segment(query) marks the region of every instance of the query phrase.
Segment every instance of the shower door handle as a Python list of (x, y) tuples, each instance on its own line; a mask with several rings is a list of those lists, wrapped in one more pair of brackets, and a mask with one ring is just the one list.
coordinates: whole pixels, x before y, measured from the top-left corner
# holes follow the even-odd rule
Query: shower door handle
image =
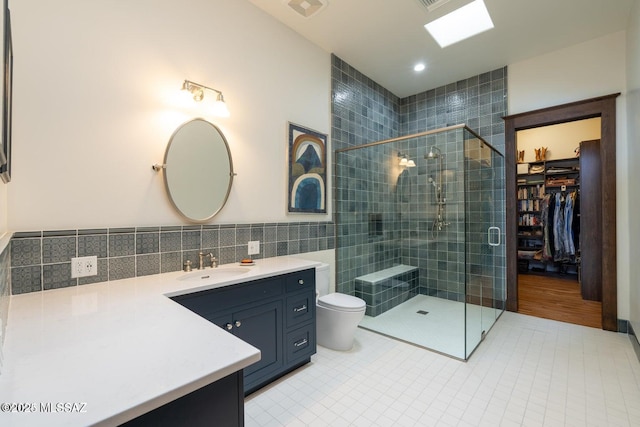
[[(489, 246), (499, 246), (501, 242), (501, 231), (499, 227), (498, 227), (493, 226), (488, 228), (487, 237)], [(492, 234), (497, 236), (497, 242), (492, 241)]]

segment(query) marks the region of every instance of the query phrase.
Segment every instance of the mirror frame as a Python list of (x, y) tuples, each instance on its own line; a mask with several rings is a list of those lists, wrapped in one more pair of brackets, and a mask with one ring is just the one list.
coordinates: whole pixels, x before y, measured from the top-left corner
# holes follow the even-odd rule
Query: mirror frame
[[(205, 223), (209, 221), (219, 213), (227, 203), (232, 187), (234, 177), (236, 174), (234, 171), (231, 151), (227, 140), (223, 132), (214, 124), (202, 118), (195, 118), (180, 125), (173, 133), (170, 138), (166, 148), (163, 162), (165, 169), (163, 173), (163, 179), (166, 192), (171, 204), (182, 217), (188, 221), (194, 223)], [(176, 204), (172, 196), (169, 186), (166, 170), (168, 166), (167, 162), (170, 150), (177, 134), (179, 131), (189, 124), (195, 122), (203, 122), (212, 127), (217, 132), (225, 146), (226, 151), (229, 164), (229, 180), (225, 196), (220, 205), (212, 214), (205, 218), (199, 219), (190, 217), (181, 210)]]

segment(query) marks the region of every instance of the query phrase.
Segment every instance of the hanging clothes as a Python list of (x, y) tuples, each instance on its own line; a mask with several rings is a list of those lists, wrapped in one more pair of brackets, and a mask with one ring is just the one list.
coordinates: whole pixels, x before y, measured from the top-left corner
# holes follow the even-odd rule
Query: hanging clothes
[(548, 240), (546, 244), (549, 246), (549, 259), (553, 260), (555, 253), (555, 238), (554, 231), (555, 209), (555, 205), (556, 199), (554, 195), (548, 194), (547, 195), (549, 198), (548, 219), (547, 217), (548, 225)]
[(565, 259), (564, 240), (565, 231), (564, 204), (564, 198), (561, 193), (555, 193), (555, 207), (553, 227), (554, 233), (554, 261), (561, 261)]
[(541, 209), (541, 220), (543, 228), (543, 239), (542, 258), (545, 260), (553, 260), (553, 254), (550, 242), (550, 233), (552, 233), (549, 218), (550, 207), (551, 197), (548, 193), (542, 198)]
[(573, 208), (574, 194), (572, 193), (565, 198), (565, 207), (564, 212), (565, 224), (564, 222), (565, 228), (563, 237), (564, 239), (563, 243), (566, 255), (571, 258), (575, 256), (575, 248), (574, 243), (572, 226), (573, 218)]
[(567, 196), (563, 193), (556, 193), (553, 198), (555, 199), (552, 225), (553, 233), (553, 245), (554, 251), (553, 256), (553, 260), (559, 262), (570, 262), (575, 260), (576, 250), (573, 221), (574, 223), (574, 203), (577, 197), (577, 192), (573, 192)]

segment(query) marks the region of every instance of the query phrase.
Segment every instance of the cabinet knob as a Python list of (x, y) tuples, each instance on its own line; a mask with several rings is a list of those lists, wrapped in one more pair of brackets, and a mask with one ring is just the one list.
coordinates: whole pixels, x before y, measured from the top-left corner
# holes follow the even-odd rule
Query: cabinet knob
[(235, 323), (236, 328), (237, 327), (240, 327), (241, 325), (241, 321), (237, 320)]
[(304, 281), (303, 279), (299, 279), (298, 281), (299, 285), (304, 285)]
[(233, 326), (231, 323), (227, 323), (225, 326), (227, 330), (230, 330), (228, 331), (232, 330)]

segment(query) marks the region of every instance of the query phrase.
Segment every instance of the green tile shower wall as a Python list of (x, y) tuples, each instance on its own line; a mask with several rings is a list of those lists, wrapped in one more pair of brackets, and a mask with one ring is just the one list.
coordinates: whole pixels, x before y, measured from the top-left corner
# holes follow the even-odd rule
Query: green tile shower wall
[[(412, 218), (409, 214), (400, 219), (396, 213), (415, 212), (417, 202), (409, 202), (397, 207), (396, 193), (389, 188), (391, 184), (384, 175), (385, 162), (389, 162), (389, 156), (397, 156), (397, 146), (395, 152), (389, 148), (352, 151), (335, 165), (334, 193), (336, 210), (336, 282), (338, 291), (350, 294), (355, 292), (354, 278), (398, 264), (420, 266), (420, 292), (454, 300), (463, 300), (465, 293), (465, 267), (464, 212), (454, 217), (455, 225), (446, 230), (444, 238), (426, 243), (425, 231), (433, 219), (436, 210), (429, 208), (426, 218)], [(507, 112), (507, 67), (501, 68), (401, 99), (361, 73), (336, 56), (332, 54), (332, 143), (335, 150), (464, 123), (477, 132), (500, 152), (504, 152), (504, 124), (502, 118)], [(449, 154), (446, 167), (454, 168), (462, 162), (462, 145), (452, 140), (439, 140), (434, 143)], [(371, 212), (383, 214), (383, 232), (369, 237), (369, 216)], [(418, 159), (423, 157), (424, 144), (413, 143), (401, 148)], [(431, 173), (423, 169), (421, 175)], [(427, 192), (424, 187), (417, 190)]]
[[(247, 255), (247, 245), (249, 241), (260, 240), (260, 254), (251, 256), (255, 259), (335, 249), (334, 226), (333, 222), (297, 222), (293, 223), (268, 223), (190, 226), (144, 227), (26, 232), (15, 233), (11, 241), (11, 250), (4, 251), (0, 258), (0, 291), (9, 292), (7, 283), (11, 283), (11, 294), (17, 294), (162, 273), (181, 270), (185, 261), (190, 260), (197, 265), (199, 250), (213, 253), (221, 264), (237, 262)], [(98, 256), (98, 275), (79, 279), (71, 278), (71, 257)], [(10, 271), (11, 282), (7, 279)]]
[[(370, 238), (368, 234), (369, 223), (363, 210), (383, 178), (379, 175), (385, 169), (376, 167), (375, 158), (384, 155), (374, 149), (366, 154), (355, 152), (347, 154), (343, 166), (336, 162), (335, 176), (355, 178), (349, 182), (334, 180), (334, 197), (336, 201), (336, 250), (336, 285), (339, 292), (355, 295), (355, 278), (400, 263), (400, 251), (395, 243), (398, 229), (395, 223), (383, 220), (385, 228), (383, 233)], [(332, 120), (331, 139), (334, 150), (361, 145), (398, 136), (400, 132), (400, 99), (396, 96), (336, 56), (332, 54)], [(393, 211), (392, 201), (385, 198), (375, 198), (376, 211), (383, 214)]]

